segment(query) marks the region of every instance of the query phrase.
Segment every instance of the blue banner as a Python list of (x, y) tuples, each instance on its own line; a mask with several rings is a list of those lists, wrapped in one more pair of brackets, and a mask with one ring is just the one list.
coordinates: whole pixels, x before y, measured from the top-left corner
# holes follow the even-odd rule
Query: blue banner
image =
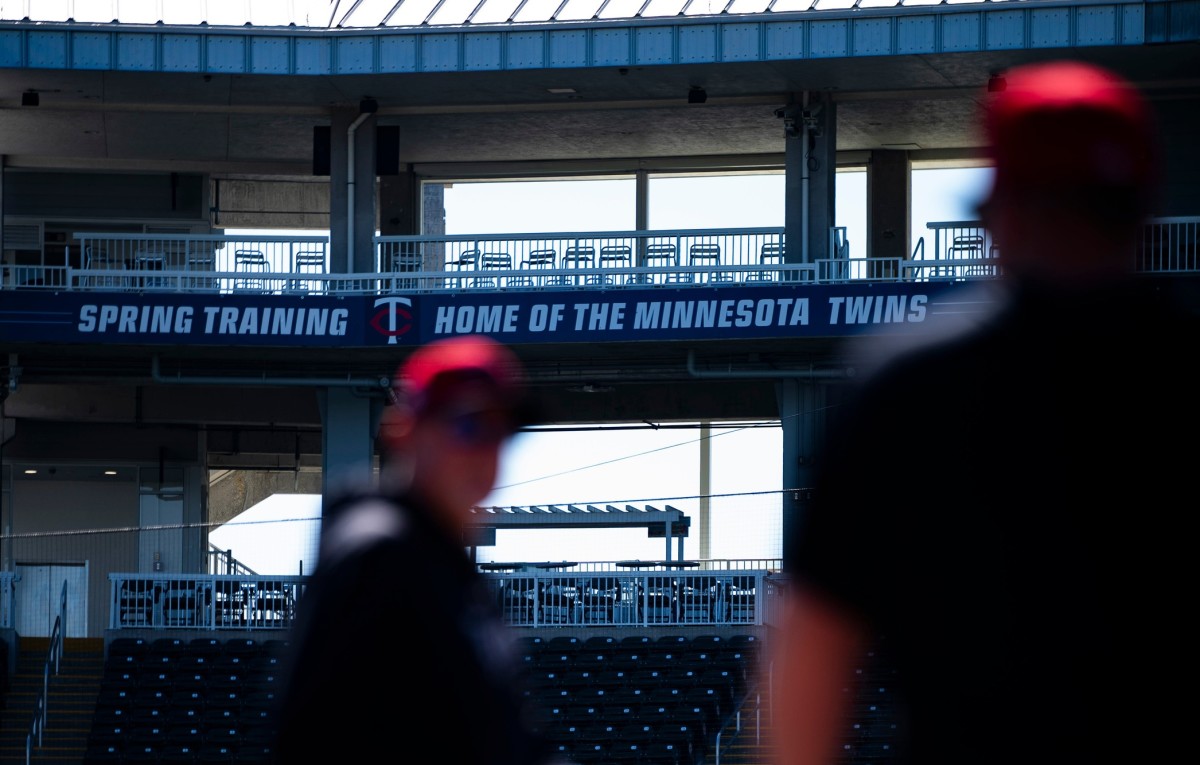
[(483, 333), (511, 344), (623, 341), (656, 341), (850, 336), (870, 329), (925, 330), (949, 317), (981, 311), (982, 303), (961, 298), (974, 283), (918, 283), (772, 286), (594, 291), (467, 292), (403, 295), (300, 296), (287, 295), (0, 291), (0, 341), (11, 342), (219, 346), (348, 347), (413, 346), (454, 334)]

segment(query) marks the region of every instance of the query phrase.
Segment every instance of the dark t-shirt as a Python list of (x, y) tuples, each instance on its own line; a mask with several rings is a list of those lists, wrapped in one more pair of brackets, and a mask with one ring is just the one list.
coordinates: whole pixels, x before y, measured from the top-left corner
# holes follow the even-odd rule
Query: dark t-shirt
[(972, 763), (1157, 762), (1174, 744), (1169, 726), (1182, 722), (1178, 702), (1164, 697), (1163, 685), (1193, 674), (1182, 643), (1193, 577), (1184, 525), (1196, 506), (1194, 483), (1200, 426), (1194, 359), (1200, 338), (1195, 301), (1148, 282), (1090, 295), (1024, 292), (993, 319), (970, 333), (901, 356), (869, 378), (834, 417), (817, 468), (811, 506), (785, 547), (785, 569), (799, 580), (847, 604), (870, 623), (886, 689), (896, 726), (888, 761), (921, 765)]
[(548, 762), (544, 742), (527, 729), (511, 636), (462, 547), (449, 538), (412, 499), (363, 496), (344, 499), (324, 513), (333, 520), (323, 534), (320, 560), (300, 602), (280, 712), (277, 763), (415, 762), (435, 755), (447, 762), (495, 765), (528, 765)]

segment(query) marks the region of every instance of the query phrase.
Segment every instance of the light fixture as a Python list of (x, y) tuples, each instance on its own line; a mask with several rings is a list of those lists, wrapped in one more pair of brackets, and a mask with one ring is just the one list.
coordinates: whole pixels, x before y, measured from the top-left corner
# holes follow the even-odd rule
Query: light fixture
[(568, 391), (574, 393), (593, 394), (610, 393), (614, 390), (613, 386), (607, 385), (599, 385), (591, 383), (586, 383), (569, 387)]
[(568, 87), (555, 87), (553, 88), (547, 88), (547, 92), (552, 94), (565, 95), (578, 93), (576, 89)]
[(113, 476), (117, 475), (117, 471), (109, 469), (104, 471), (104, 475)]
[(690, 104), (701, 104), (706, 102), (707, 98), (707, 93), (705, 89), (699, 86), (691, 86), (688, 92), (687, 101)]
[(38, 92), (31, 89), (22, 93), (21, 100), (21, 105), (25, 107), (37, 107), (40, 103), (40, 97)]
[(38, 471), (35, 469), (29, 468), (31, 469), (25, 469), (24, 472), (25, 475), (33, 475), (37, 474)]

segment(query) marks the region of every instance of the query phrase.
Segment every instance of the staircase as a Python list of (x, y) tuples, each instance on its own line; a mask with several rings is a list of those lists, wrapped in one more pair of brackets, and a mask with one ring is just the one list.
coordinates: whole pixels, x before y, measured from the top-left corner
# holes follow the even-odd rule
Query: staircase
[(775, 761), (775, 753), (770, 741), (770, 710), (765, 698), (759, 700), (753, 692), (746, 698), (738, 715), (734, 715), (726, 724), (721, 732), (719, 749), (714, 747), (705, 760), (705, 765), (769, 765)]
[[(40, 748), (33, 740), (29, 760), (32, 765), (82, 765), (90, 731), (95, 702), (99, 690), (104, 660), (104, 644), (102, 638), (67, 638), (57, 674), (52, 671), (49, 677), (46, 721)], [(43, 686), (43, 672), (49, 646), (49, 638), (22, 638), (14, 672), (9, 679), (9, 685), (0, 714), (0, 763), (26, 763), (26, 740), (30, 733), (38, 698)]]

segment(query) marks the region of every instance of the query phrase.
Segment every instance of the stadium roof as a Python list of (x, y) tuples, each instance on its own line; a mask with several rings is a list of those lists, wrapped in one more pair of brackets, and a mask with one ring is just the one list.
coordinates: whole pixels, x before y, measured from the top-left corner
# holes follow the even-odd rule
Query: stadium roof
[(468, 525), (485, 528), (568, 528), (572, 527), (607, 528), (638, 526), (661, 530), (666, 523), (673, 525), (673, 536), (686, 536), (691, 522), (683, 512), (669, 505), (660, 508), (649, 505), (637, 506), (627, 504), (620, 506), (606, 504), (602, 506), (588, 504), (583, 506), (573, 505), (552, 505), (497, 507), (474, 507)]
[(1027, 0), (256, 0), (168, 0), (22, 0), (0, 3), (0, 19), (57, 22), (185, 25), (324, 28), (335, 29), (495, 24), (554, 23), (607, 20), (658, 19), (688, 17), (909, 8), (919, 9), (937, 5), (1008, 4)]

